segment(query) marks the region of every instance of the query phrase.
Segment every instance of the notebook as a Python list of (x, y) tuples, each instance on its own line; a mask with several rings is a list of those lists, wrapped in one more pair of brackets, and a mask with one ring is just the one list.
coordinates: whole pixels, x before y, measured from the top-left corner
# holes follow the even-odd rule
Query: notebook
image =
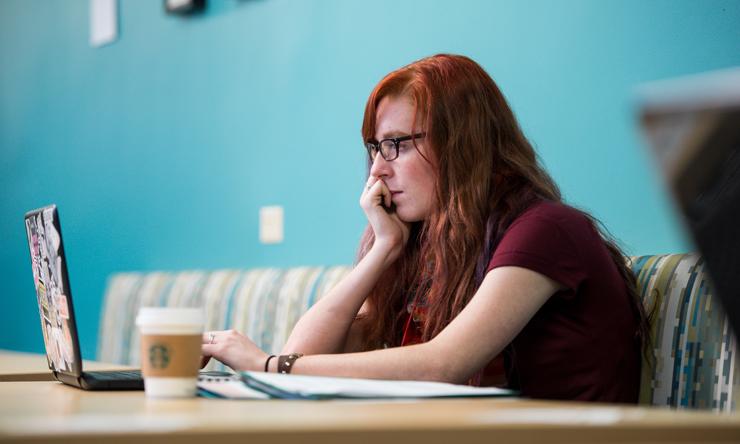
[(480, 397), (509, 397), (519, 395), (516, 391), (492, 387), (475, 387), (437, 382), (388, 380), (300, 375), (254, 372), (244, 372), (228, 377), (201, 377), (198, 383), (199, 395), (205, 397), (232, 399), (287, 399), (310, 400), (335, 399), (402, 399)]
[(87, 390), (143, 390), (144, 386), (140, 371), (105, 371), (85, 372), (82, 367), (82, 361), (65, 258), (58, 213), (55, 204), (26, 213), (25, 222), (40, 318), (48, 365), (55, 379), (66, 384)]

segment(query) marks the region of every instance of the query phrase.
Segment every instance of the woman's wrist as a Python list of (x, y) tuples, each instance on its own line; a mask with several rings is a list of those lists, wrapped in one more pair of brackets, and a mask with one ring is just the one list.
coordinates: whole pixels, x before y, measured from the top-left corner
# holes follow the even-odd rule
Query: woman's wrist
[(400, 253), (402, 246), (401, 244), (385, 241), (380, 241), (376, 240), (370, 250), (369, 255), (372, 255), (380, 261), (384, 270), (395, 261)]
[[(250, 371), (264, 371), (265, 365), (266, 367), (266, 362), (270, 355), (261, 351), (253, 360), (251, 364), (248, 369)], [(272, 359), (273, 361), (276, 359)]]

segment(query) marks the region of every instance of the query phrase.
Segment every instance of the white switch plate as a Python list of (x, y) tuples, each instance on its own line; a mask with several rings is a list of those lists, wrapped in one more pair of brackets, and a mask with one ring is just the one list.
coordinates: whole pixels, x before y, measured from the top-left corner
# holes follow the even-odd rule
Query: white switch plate
[(90, 20), (90, 45), (93, 47), (98, 47), (112, 43), (116, 40), (118, 32), (118, 4), (117, 0), (90, 0), (89, 8)]
[(284, 238), (283, 224), (284, 216), (283, 206), (267, 206), (260, 208), (259, 216), (260, 220), (260, 227), (259, 231), (260, 243), (269, 244), (281, 243)]

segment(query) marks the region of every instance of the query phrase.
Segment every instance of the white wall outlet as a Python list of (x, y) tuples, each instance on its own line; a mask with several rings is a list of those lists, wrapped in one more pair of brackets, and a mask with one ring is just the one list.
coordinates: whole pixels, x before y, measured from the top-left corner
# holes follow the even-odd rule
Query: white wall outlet
[(260, 224), (259, 235), (261, 244), (272, 244), (281, 243), (284, 238), (284, 233), (283, 229), (284, 223), (284, 212), (282, 206), (268, 206), (264, 207), (261, 207), (259, 212)]
[(98, 47), (112, 43), (117, 39), (118, 29), (118, 0), (90, 0), (89, 5), (90, 45), (93, 47)]

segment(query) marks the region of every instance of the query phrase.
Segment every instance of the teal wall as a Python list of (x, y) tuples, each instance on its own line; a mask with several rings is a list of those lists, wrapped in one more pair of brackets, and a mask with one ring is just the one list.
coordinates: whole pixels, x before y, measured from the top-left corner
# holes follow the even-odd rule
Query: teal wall
[[(594, 212), (633, 254), (683, 251), (688, 248), (635, 125), (632, 88), (640, 82), (740, 64), (740, 1), (688, 0), (536, 1), (260, 0), (214, 1), (205, 15), (188, 20), (165, 15), (160, 0), (121, 0), (119, 41), (97, 50), (88, 45), (88, 1), (2, 0), (0, 6), (0, 289), (2, 296), (0, 347), (40, 352), (43, 348), (22, 221), (24, 211), (53, 201), (59, 204), (84, 357), (94, 357), (101, 297), (108, 274), (118, 271), (351, 263), (365, 219), (357, 203), (364, 180), (364, 155), (359, 133), (364, 102), (373, 85), (388, 71), (424, 56), (442, 52), (464, 53), (481, 63), (502, 87), (525, 129), (570, 202)], [(285, 243), (269, 246), (258, 244), (258, 207), (273, 204), (285, 207)]]

